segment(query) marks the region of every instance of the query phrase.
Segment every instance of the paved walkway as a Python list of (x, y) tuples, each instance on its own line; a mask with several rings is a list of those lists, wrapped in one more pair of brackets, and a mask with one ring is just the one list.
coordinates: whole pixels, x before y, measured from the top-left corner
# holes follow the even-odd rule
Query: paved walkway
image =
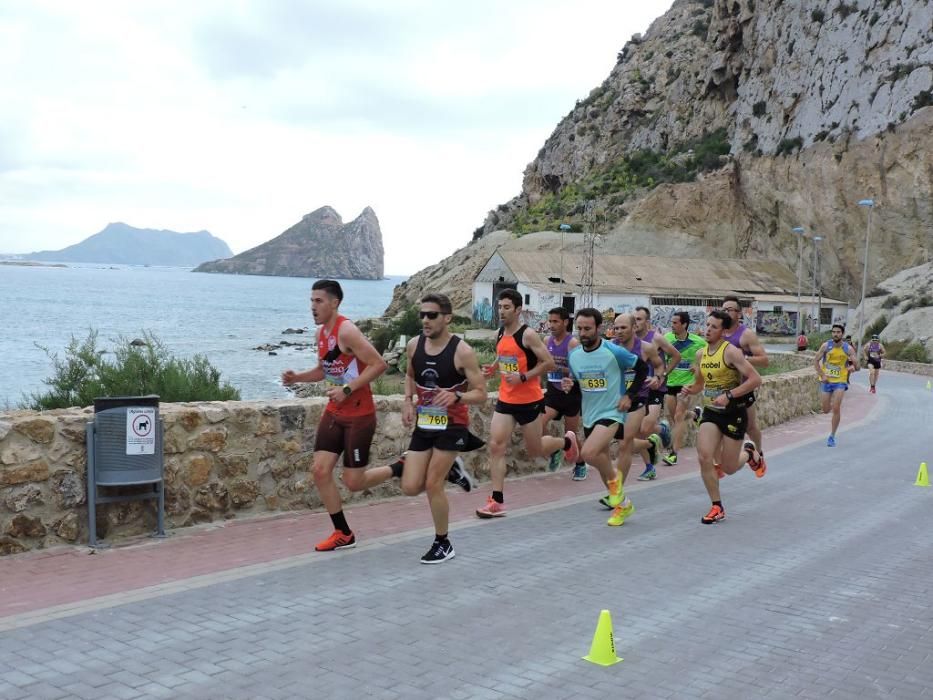
[[(746, 470), (722, 483), (728, 519), (715, 527), (698, 524), (707, 503), (692, 456), (676, 468), (659, 468), (659, 481), (627, 487), (639, 511), (621, 528), (605, 528), (606, 511), (596, 507), (597, 479), (575, 484), (562, 472), (507, 483), (508, 519), (482, 523), (471, 516), (486, 494), (451, 493), (455, 560), (435, 568), (417, 564), (432, 535), (424, 499), (400, 499), (348, 510), (362, 546), (337, 554), (308, 553), (312, 543), (330, 528), (325, 514), (288, 515), (179, 531), (172, 537), (88, 555), (85, 548), (73, 548), (8, 557), (0, 561), (0, 698), (86, 697), (271, 697), (488, 698), (685, 697), (805, 697), (839, 692), (841, 697), (933, 697), (933, 614), (929, 610), (933, 490), (912, 487), (920, 459), (933, 463), (929, 440), (933, 400), (920, 378), (885, 373), (878, 397), (856, 387), (847, 398), (839, 448), (823, 448), (829, 417), (810, 417), (765, 432), (770, 474), (758, 481)], [(581, 662), (602, 607), (614, 611), (617, 648), (626, 661), (607, 670)]]

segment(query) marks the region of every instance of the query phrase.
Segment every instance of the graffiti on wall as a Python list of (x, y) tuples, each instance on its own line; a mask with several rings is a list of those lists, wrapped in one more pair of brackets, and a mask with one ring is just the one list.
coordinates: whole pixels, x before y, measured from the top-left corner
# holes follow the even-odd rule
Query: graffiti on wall
[(493, 309), (490, 301), (488, 297), (483, 297), (482, 300), (474, 304), (473, 311), (473, 320), (479, 323), (488, 324), (492, 324), (493, 320)]
[(692, 306), (684, 307), (665, 305), (651, 306), (651, 323), (653, 327), (668, 330), (672, 328), (672, 319), (675, 312), (682, 311), (686, 311), (690, 316), (690, 325), (689, 329), (693, 332), (703, 328), (708, 311), (707, 307), (700, 307)]
[(789, 312), (759, 311), (758, 316), (757, 331), (763, 334), (780, 335), (792, 335), (796, 333), (797, 314)]

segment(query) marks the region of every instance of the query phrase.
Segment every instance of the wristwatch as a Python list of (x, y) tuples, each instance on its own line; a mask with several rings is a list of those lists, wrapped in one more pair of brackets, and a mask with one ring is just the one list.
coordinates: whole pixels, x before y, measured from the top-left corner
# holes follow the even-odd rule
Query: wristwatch
[(462, 399), (462, 392), (458, 391), (454, 392), (456, 398), (455, 399), (455, 403), (459, 403)]
[(353, 391), (350, 386), (348, 384), (344, 385), (342, 390), (344, 395), (347, 396), (351, 395)]
[(520, 379), (522, 383), (527, 382), (527, 377), (525, 373), (520, 373)]
[(725, 395), (730, 402), (734, 400), (734, 397), (730, 389), (725, 392)]

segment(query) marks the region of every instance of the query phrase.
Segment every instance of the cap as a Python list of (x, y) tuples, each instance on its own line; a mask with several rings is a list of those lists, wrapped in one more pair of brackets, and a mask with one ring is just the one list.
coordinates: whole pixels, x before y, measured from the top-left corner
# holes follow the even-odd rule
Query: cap
[(879, 335), (877, 334), (873, 334), (871, 337), (872, 340), (877, 340), (879, 339)]

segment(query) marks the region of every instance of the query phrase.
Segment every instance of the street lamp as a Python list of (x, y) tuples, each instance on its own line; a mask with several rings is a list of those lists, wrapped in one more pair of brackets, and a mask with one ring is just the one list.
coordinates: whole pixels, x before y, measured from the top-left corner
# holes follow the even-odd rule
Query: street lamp
[[(811, 301), (811, 309), (816, 302), (818, 257), (819, 255), (818, 249), (819, 249), (818, 243), (824, 238), (821, 236), (813, 236), (814, 247), (813, 250), (813, 264), (812, 269), (813, 275), (813, 283)], [(814, 315), (817, 333), (821, 333), (821, 321), (820, 316), (821, 310), (817, 309)]]
[(560, 284), (561, 306), (564, 306), (563, 291), (564, 280), (563, 273), (564, 269), (563, 265), (564, 257), (564, 233), (572, 230), (571, 225), (563, 223), (558, 226), (561, 233), (560, 269)]
[(858, 323), (857, 356), (861, 356), (863, 337), (863, 328), (864, 306), (866, 291), (869, 248), (872, 217), (874, 203), (874, 199), (863, 199), (858, 201), (858, 205), (868, 207), (869, 212), (867, 225), (863, 267), (863, 275)]
[(791, 229), (796, 234), (798, 243), (797, 266), (797, 300), (796, 315), (797, 321), (796, 325), (797, 329), (796, 333), (799, 337), (802, 327), (801, 300), (801, 282), (802, 260), (802, 245), (805, 232), (803, 227), (798, 226)]

